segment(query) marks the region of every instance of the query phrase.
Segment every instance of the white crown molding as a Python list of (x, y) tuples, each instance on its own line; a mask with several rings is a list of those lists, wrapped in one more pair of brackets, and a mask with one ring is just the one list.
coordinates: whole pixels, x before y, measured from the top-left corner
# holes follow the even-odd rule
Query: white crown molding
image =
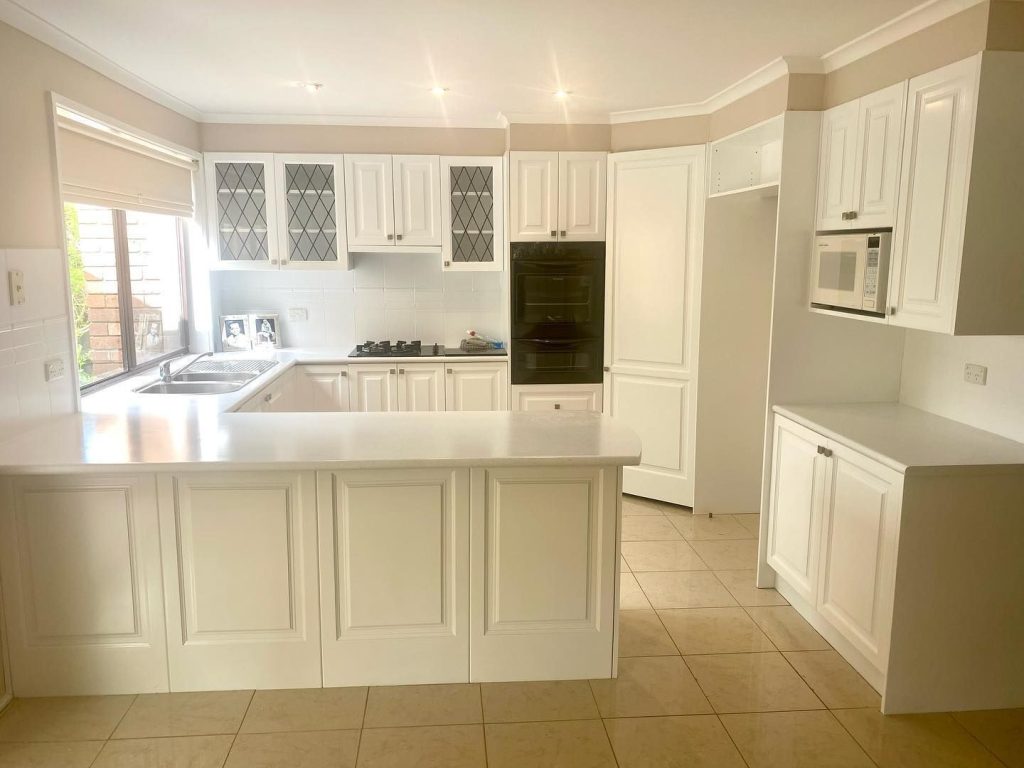
[(0, 20), (94, 70), (123, 86), (171, 110), (196, 121), (202, 120), (202, 114), (198, 109), (127, 70), (82, 42), (51, 24), (12, 0), (0, 0)]
[(821, 59), (826, 73), (830, 72), (867, 56), (889, 45), (986, 0), (930, 0), (916, 7), (823, 55)]
[(355, 126), (398, 127), (465, 129), (500, 129), (506, 127), (500, 115), (490, 119), (472, 120), (414, 117), (338, 115), (313, 114), (309, 115), (236, 113), (203, 113), (201, 122), (208, 124), (235, 124)]

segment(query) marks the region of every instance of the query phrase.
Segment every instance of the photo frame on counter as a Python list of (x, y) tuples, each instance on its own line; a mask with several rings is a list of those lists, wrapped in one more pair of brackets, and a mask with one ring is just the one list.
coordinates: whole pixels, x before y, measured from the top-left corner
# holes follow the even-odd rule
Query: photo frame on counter
[(252, 340), (250, 320), (250, 315), (243, 314), (225, 315), (220, 317), (220, 321), (222, 336), (222, 346), (224, 352), (243, 351), (248, 351), (252, 349)]
[(253, 348), (281, 348), (281, 341), (279, 315), (275, 313), (255, 313), (250, 315), (252, 332)]

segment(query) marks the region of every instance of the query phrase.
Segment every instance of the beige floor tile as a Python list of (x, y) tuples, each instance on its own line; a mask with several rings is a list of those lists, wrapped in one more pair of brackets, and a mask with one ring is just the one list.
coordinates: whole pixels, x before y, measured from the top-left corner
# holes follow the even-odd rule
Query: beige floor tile
[(621, 546), (622, 554), (632, 572), (651, 571), (684, 571), (709, 570), (693, 549), (685, 540), (669, 541), (623, 542)]
[(603, 725), (600, 720), (583, 720), (558, 722), (490, 724), (485, 726), (488, 768), (616, 768), (616, 763)]
[(0, 743), (0, 768), (89, 768), (103, 745), (104, 741), (76, 741), (56, 743)]
[(758, 542), (754, 539), (744, 539), (740, 540), (693, 540), (691, 544), (705, 563), (713, 570), (735, 570), (755, 568), (757, 562)]
[(737, 514), (733, 516), (736, 520), (748, 530), (756, 539), (760, 533), (760, 515), (755, 513), (753, 514)]
[(827, 707), (832, 708), (880, 707), (881, 701), (879, 695), (842, 656), (832, 649), (825, 651), (808, 651), (786, 652), (784, 656), (803, 678)]
[(952, 716), (1011, 768), (1024, 768), (1024, 708), (999, 710), (960, 712)]
[(234, 737), (229, 735), (117, 740), (107, 742), (92, 768), (221, 768), (231, 748)]
[(732, 515), (719, 515), (712, 517), (704, 515), (669, 515), (670, 520), (686, 540), (731, 540), (749, 539), (754, 536), (747, 528), (742, 525)]
[(751, 714), (721, 715), (721, 720), (750, 768), (873, 768), (873, 762), (828, 711), (782, 712)]
[(232, 734), (237, 732), (252, 696), (253, 691), (227, 691), (217, 692), (146, 694), (138, 696), (111, 738), (139, 738), (198, 735)]
[(619, 657), (678, 655), (678, 650), (654, 610), (639, 610), (635, 611), (619, 611)]
[(774, 606), (770, 607), (750, 607), (745, 610), (769, 637), (780, 651), (820, 650), (828, 650), (832, 648), (817, 632), (795, 609), (789, 606)]
[(948, 714), (936, 714), (884, 716), (875, 708), (836, 710), (834, 714), (880, 768), (996, 768), (1001, 764), (980, 743)]
[(788, 605), (788, 601), (773, 588), (758, 588), (755, 583), (756, 571), (752, 570), (732, 570), (716, 571), (715, 574), (741, 606), (765, 606)]
[(486, 762), (482, 725), (453, 725), (404, 728), (388, 728), (370, 729), (363, 731), (359, 752), (358, 768), (447, 768), (484, 768)]
[(712, 709), (683, 660), (679, 657), (621, 658), (616, 679), (591, 679), (590, 683), (602, 717), (636, 717), (670, 715), (685, 715), (711, 713)]
[(363, 727), (391, 727), (425, 725), (473, 724), (482, 722), (481, 699), (479, 684), (445, 684), (375, 687), (370, 689)]
[(619, 604), (620, 610), (628, 610), (651, 609), (651, 605), (635, 578), (631, 573), (620, 573), (620, 585)]
[(359, 747), (360, 732), (356, 730), (256, 734), (241, 734), (236, 738), (225, 766), (230, 768), (354, 768)]
[(584, 680), (564, 681), (493, 683), (484, 683), (481, 687), (484, 721), (489, 723), (587, 719), (596, 719), (599, 715), (589, 684)]
[(662, 515), (657, 516), (634, 516), (624, 517), (622, 521), (622, 541), (648, 541), (671, 540), (681, 540), (682, 536), (669, 520)]
[(131, 705), (135, 697), (129, 696), (99, 696), (15, 699), (0, 717), (0, 742), (74, 741), (101, 740), (108, 738)]
[(674, 643), (682, 654), (696, 654), (774, 651), (775, 647), (742, 608), (695, 608), (688, 609), (662, 610), (659, 614)]
[(654, 572), (638, 573), (634, 575), (653, 607), (657, 609), (703, 607), (721, 607), (736, 606), (735, 600), (711, 572), (691, 571), (689, 572)]
[(745, 654), (706, 655), (683, 657), (717, 713), (736, 713), (820, 709), (824, 706), (779, 653), (751, 653)]
[(717, 717), (705, 715), (700, 716), (617, 719), (606, 720), (605, 724), (620, 768), (745, 768), (743, 761)]
[(630, 572), (629, 566), (624, 557), (620, 557), (620, 571), (624, 573)]
[(362, 725), (368, 689), (364, 687), (256, 691), (240, 728), (240, 733), (268, 733), (272, 732), (359, 729)]
[(637, 497), (633, 497), (624, 495), (622, 498), (622, 516), (660, 516), (664, 513), (657, 502)]

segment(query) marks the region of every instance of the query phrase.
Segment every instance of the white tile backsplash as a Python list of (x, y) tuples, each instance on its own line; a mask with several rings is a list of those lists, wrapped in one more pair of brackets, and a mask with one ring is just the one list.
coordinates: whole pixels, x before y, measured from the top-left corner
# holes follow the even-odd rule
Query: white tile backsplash
[[(277, 312), (281, 317), (283, 343), (287, 346), (346, 348), (366, 339), (416, 339), (456, 346), (470, 327), (501, 340), (507, 338), (504, 273), (444, 273), (435, 255), (397, 254), (358, 254), (352, 271), (226, 271), (213, 274), (213, 290), (221, 315), (262, 311)], [(288, 318), (289, 308), (305, 308), (309, 319), (300, 322)]]

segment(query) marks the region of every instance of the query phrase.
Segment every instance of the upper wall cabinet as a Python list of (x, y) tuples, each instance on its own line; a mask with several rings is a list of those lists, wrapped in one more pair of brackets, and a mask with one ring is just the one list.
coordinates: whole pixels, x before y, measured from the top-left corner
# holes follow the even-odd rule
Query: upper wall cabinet
[(510, 241), (599, 241), (605, 238), (606, 152), (510, 152)]
[(277, 210), (271, 197), (276, 187), (273, 154), (206, 154), (206, 170), (211, 244), (216, 250), (218, 266), (229, 268), (276, 268), (279, 260), (275, 226)]
[(441, 157), (440, 164), (442, 211), (442, 257), (444, 269), (452, 271), (500, 271), (503, 267), (503, 237), (504, 209), (501, 158), (470, 157)]
[(275, 155), (276, 176), (283, 189), (283, 194), (278, 195), (278, 207), (280, 262), (283, 267), (310, 268), (341, 267), (345, 269), (349, 268), (343, 211), (343, 185), (341, 156)]
[(818, 231), (894, 227), (901, 141), (907, 84), (902, 82), (852, 102), (835, 107), (823, 113), (819, 162), (817, 225)]
[(437, 249), (441, 244), (439, 161), (438, 156), (418, 155), (395, 156), (387, 155), (346, 155), (345, 160), (347, 199), (348, 246), (350, 251), (377, 252), (422, 252)]

